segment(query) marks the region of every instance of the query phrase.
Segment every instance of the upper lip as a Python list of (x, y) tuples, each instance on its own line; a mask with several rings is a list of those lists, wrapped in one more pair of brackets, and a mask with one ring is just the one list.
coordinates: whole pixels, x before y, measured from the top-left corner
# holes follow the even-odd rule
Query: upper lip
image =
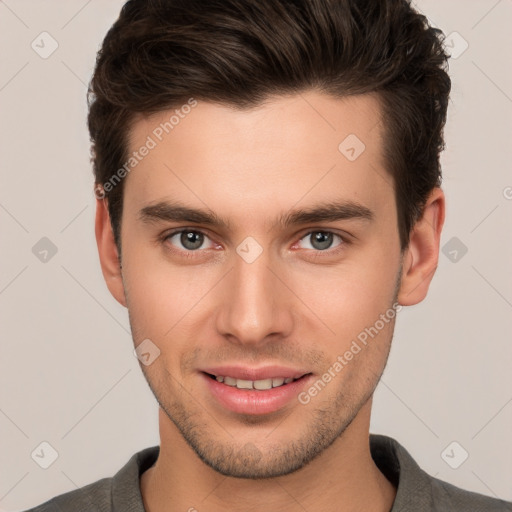
[(227, 365), (225, 366), (219, 366), (203, 368), (201, 371), (216, 376), (227, 376), (238, 379), (254, 381), (280, 377), (297, 379), (311, 372), (308, 372), (300, 369), (274, 365), (255, 368), (245, 366), (233, 365)]

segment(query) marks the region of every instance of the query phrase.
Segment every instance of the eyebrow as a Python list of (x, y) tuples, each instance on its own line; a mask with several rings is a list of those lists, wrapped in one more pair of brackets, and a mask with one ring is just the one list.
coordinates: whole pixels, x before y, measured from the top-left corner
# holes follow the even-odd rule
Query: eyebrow
[[(353, 201), (335, 201), (316, 205), (303, 209), (297, 209), (280, 215), (271, 225), (271, 230), (280, 227), (285, 228), (291, 226), (309, 223), (330, 222), (353, 219), (358, 220), (372, 221), (375, 216), (372, 210), (361, 204)], [(210, 209), (203, 210), (189, 207), (177, 202), (162, 201), (157, 203), (143, 207), (139, 212), (139, 218), (143, 223), (172, 222), (184, 222), (205, 225), (220, 228), (229, 229), (231, 224), (228, 220), (222, 218)]]

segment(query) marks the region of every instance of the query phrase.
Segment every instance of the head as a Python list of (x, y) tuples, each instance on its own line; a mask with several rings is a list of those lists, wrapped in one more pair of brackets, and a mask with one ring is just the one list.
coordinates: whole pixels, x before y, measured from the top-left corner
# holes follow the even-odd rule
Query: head
[[(450, 87), (441, 35), (404, 0), (355, 1), (343, 0), (226, 0), (222, 2), (130, 0), (102, 43), (91, 85), (89, 120), (98, 203), (96, 231), (103, 272), (112, 295), (128, 308), (135, 346), (149, 338), (161, 355), (142, 369), (165, 415), (205, 463), (227, 475), (258, 478), (294, 472), (325, 451), (363, 413), (368, 421), (369, 404), (388, 357), (397, 308), (422, 301), (435, 270), (444, 212), (439, 159)], [(235, 411), (211, 394), (211, 375), (226, 366), (256, 370), (278, 366), (305, 376), (294, 384), (297, 398), (267, 412)]]

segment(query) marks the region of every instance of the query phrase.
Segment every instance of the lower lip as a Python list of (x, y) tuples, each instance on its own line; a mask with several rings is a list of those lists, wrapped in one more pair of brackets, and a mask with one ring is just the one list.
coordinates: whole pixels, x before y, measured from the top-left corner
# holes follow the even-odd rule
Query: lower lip
[(267, 390), (245, 390), (223, 384), (203, 373), (202, 375), (210, 392), (219, 403), (225, 408), (237, 413), (256, 415), (267, 414), (278, 411), (294, 400), (297, 401), (298, 395), (312, 377), (313, 375), (309, 374), (288, 384)]

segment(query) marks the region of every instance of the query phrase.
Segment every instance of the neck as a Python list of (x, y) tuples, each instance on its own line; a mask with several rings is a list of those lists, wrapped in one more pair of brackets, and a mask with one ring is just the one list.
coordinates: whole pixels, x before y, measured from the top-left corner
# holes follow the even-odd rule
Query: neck
[(255, 480), (227, 477), (218, 473), (202, 462), (184, 440), (174, 425), (160, 408), (159, 415), (161, 445), (157, 463), (141, 475), (141, 491), (146, 512), (202, 511), (215, 512), (234, 510), (249, 510), (253, 512), (263, 512), (273, 508), (284, 512), (323, 511), (352, 512), (366, 509), (375, 512), (390, 512), (397, 490), (379, 470), (372, 459), (369, 447), (369, 427), (371, 398), (340, 437), (320, 455), (306, 466), (291, 474), (270, 479)]

